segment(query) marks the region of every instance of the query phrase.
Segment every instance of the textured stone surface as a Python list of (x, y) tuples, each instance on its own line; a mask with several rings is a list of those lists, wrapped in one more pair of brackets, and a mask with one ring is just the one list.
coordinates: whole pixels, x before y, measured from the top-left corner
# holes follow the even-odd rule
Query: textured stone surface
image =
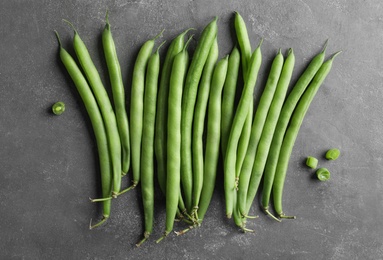
[[(383, 179), (382, 175), (383, 125), (382, 113), (383, 51), (383, 6), (380, 0), (364, 1), (347, 0), (327, 1), (200, 1), (156, 1), (152, 0), (132, 1), (0, 1), (1, 28), (0, 71), (0, 259), (7, 259), (303, 259), (380, 259), (383, 255)], [(329, 39), (328, 54), (344, 50), (335, 62), (332, 71), (319, 91), (306, 116), (292, 154), (284, 194), (284, 208), (287, 214), (297, 214), (297, 220), (277, 223), (263, 215), (256, 202), (250, 213), (261, 215), (258, 219), (249, 222), (249, 226), (257, 231), (253, 234), (241, 234), (232, 222), (225, 219), (221, 170), (212, 204), (201, 228), (193, 230), (182, 237), (170, 236), (159, 245), (152, 241), (161, 235), (164, 229), (165, 214), (163, 197), (157, 190), (155, 228), (152, 239), (139, 249), (133, 247), (142, 234), (142, 209), (139, 188), (113, 201), (112, 216), (106, 225), (91, 232), (88, 228), (89, 220), (100, 218), (100, 206), (89, 202), (88, 197), (100, 196), (100, 182), (94, 137), (90, 123), (80, 98), (59, 60), (56, 41), (53, 30), (58, 30), (67, 49), (73, 54), (71, 43), (72, 30), (60, 19), (64, 18), (73, 22), (87, 45), (104, 81), (108, 80), (100, 39), (106, 7), (110, 9), (110, 19), (128, 94), (130, 88), (132, 68), (139, 46), (165, 28), (163, 39), (169, 40), (188, 27), (195, 27), (197, 40), (202, 29), (214, 16), (218, 15), (220, 57), (226, 55), (233, 46), (233, 11), (239, 11), (248, 25), (249, 34), (253, 47), (264, 37), (263, 52), (264, 59), (256, 94), (262, 89), (272, 58), (280, 47), (284, 52), (290, 47), (294, 48), (296, 61), (293, 83), (312, 57), (321, 50), (325, 40)], [(313, 171), (303, 166), (304, 158), (309, 155), (316, 156), (321, 167), (327, 167), (332, 173), (331, 181), (320, 183), (313, 178)], [(324, 161), (324, 152), (331, 147), (339, 147), (342, 153), (338, 161), (330, 162)], [(52, 104), (60, 100), (67, 104), (67, 111), (58, 118), (49, 112)], [(178, 223), (176, 230), (186, 227)], [(127, 187), (129, 178), (122, 181)]]

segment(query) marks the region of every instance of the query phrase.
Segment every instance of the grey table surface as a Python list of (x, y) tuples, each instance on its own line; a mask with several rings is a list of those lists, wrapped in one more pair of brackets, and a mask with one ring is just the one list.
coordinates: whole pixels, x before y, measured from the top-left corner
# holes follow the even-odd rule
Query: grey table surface
[[(383, 94), (383, 5), (380, 0), (360, 1), (353, 0), (319, 1), (314, 0), (270, 1), (183, 1), (126, 0), (104, 1), (18, 1), (0, 2), (0, 192), (0, 259), (291, 259), (383, 259), (383, 159), (383, 107), (381, 102)], [(88, 230), (89, 219), (100, 219), (101, 205), (89, 203), (88, 197), (100, 196), (100, 182), (95, 141), (90, 123), (82, 102), (58, 57), (58, 46), (53, 30), (58, 30), (67, 49), (73, 54), (72, 31), (61, 19), (65, 18), (73, 22), (89, 49), (109, 92), (110, 87), (102, 51), (101, 38), (106, 7), (110, 12), (110, 19), (127, 91), (129, 94), (133, 64), (141, 44), (166, 28), (162, 38), (169, 41), (186, 28), (194, 27), (197, 40), (202, 29), (214, 16), (218, 16), (220, 58), (229, 53), (233, 45), (233, 11), (239, 11), (246, 21), (253, 49), (263, 37), (263, 61), (256, 93), (256, 97), (262, 88), (273, 57), (280, 47), (284, 53), (291, 47), (295, 50), (296, 63), (292, 81), (294, 83), (312, 57), (322, 49), (325, 40), (329, 38), (328, 55), (339, 50), (344, 52), (336, 59), (332, 70), (314, 100), (305, 118), (292, 153), (283, 199), (286, 213), (296, 215), (297, 219), (278, 223), (265, 216), (259, 208), (258, 196), (250, 213), (260, 217), (248, 224), (256, 232), (243, 234), (224, 215), (224, 200), (222, 184), (222, 169), (218, 173), (217, 187), (209, 210), (201, 227), (179, 237), (172, 234), (159, 244), (154, 243), (154, 239), (160, 237), (164, 229), (165, 217), (164, 197), (156, 190), (155, 230), (150, 241), (140, 248), (133, 246), (141, 237), (143, 226), (141, 197), (139, 188), (113, 201), (112, 216), (105, 225), (95, 230)], [(333, 175), (328, 182), (318, 182), (313, 177), (314, 172), (302, 165), (306, 155), (317, 156), (320, 166), (329, 168)], [(51, 104), (60, 100), (67, 104), (67, 111), (58, 118), (50, 113)], [(343, 152), (337, 161), (329, 162), (323, 158), (324, 151), (336, 146)], [(185, 225), (177, 222), (175, 230), (183, 229)], [(123, 180), (124, 187), (129, 184), (129, 177)], [(163, 59), (165, 48), (160, 52)]]

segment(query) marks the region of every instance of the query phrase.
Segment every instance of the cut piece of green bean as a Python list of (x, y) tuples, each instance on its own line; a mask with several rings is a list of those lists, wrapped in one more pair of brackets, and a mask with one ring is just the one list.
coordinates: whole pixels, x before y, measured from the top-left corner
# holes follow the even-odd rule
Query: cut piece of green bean
[(316, 169), (318, 164), (318, 159), (314, 158), (316, 157), (308, 156), (306, 160), (306, 165), (309, 167), (313, 169)]
[(58, 102), (56, 102), (52, 107), (52, 112), (56, 115), (61, 115), (65, 110), (65, 103), (60, 101)]
[(336, 148), (334, 148), (329, 150), (328, 150), (325, 155), (326, 159), (329, 160), (336, 160), (340, 155), (340, 150)]
[(316, 172), (316, 174), (317, 178), (321, 181), (326, 181), (330, 179), (330, 171), (326, 168), (319, 168)]
[(300, 100), (291, 118), (289, 126), (287, 129), (281, 148), (273, 184), (273, 199), (275, 211), (279, 217), (284, 218), (293, 218), (284, 215), (282, 208), (282, 198), (284, 183), (292, 150), (301, 125), (303, 121), (305, 115), (313, 99), (319, 88), (322, 84), (331, 69), (333, 60), (340, 53), (338, 52), (331, 57), (328, 61), (324, 62), (318, 71), (303, 95)]

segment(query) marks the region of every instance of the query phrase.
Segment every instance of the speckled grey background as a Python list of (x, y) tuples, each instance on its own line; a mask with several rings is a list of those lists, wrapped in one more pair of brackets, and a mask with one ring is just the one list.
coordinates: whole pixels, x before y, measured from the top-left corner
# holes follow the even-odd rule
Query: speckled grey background
[[(383, 127), (382, 110), (383, 82), (383, 5), (380, 0), (293, 1), (180, 1), (128, 0), (104, 1), (24, 1), (0, 1), (0, 241), (0, 259), (345, 259), (383, 259), (383, 179), (382, 175)], [(284, 196), (284, 206), (286, 213), (298, 215), (296, 220), (277, 223), (264, 216), (256, 203), (251, 213), (261, 215), (248, 225), (257, 231), (253, 234), (241, 234), (230, 220), (225, 220), (221, 170), (213, 200), (202, 227), (180, 237), (170, 236), (159, 245), (152, 241), (163, 233), (165, 217), (163, 196), (157, 192), (155, 230), (151, 240), (138, 249), (133, 246), (142, 237), (142, 209), (139, 188), (114, 201), (112, 216), (106, 225), (96, 230), (88, 230), (89, 219), (100, 217), (100, 206), (89, 202), (88, 197), (98, 197), (100, 188), (94, 138), (90, 124), (81, 100), (58, 58), (58, 47), (53, 30), (58, 30), (67, 49), (72, 53), (71, 41), (72, 30), (60, 20), (64, 18), (73, 22), (87, 45), (103, 78), (107, 83), (107, 77), (100, 38), (106, 7), (110, 9), (110, 18), (126, 86), (130, 90), (132, 65), (141, 44), (165, 28), (163, 39), (169, 40), (188, 27), (197, 28), (196, 37), (214, 16), (218, 15), (220, 57), (226, 55), (233, 46), (233, 11), (238, 10), (246, 21), (253, 48), (263, 36), (264, 42), (262, 49), (264, 60), (256, 93), (261, 89), (272, 59), (278, 49), (294, 48), (296, 59), (293, 83), (312, 57), (320, 51), (326, 39), (329, 39), (328, 54), (343, 50), (309, 110), (297, 139), (291, 159)], [(313, 178), (313, 172), (303, 166), (303, 160), (308, 154), (320, 158), (320, 166), (328, 167), (332, 172), (332, 180), (321, 184)], [(330, 147), (339, 147), (343, 153), (337, 162), (325, 162), (322, 154)], [(67, 111), (60, 118), (49, 113), (51, 105), (60, 99), (66, 103)], [(176, 224), (177, 231), (185, 227), (181, 224)], [(130, 179), (124, 179), (125, 187)]]

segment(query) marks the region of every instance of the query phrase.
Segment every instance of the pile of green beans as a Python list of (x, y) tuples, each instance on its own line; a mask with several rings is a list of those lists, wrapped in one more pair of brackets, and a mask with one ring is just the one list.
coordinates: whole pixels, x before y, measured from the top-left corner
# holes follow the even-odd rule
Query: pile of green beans
[[(261, 206), (266, 214), (279, 222), (284, 218), (296, 218), (285, 215), (282, 209), (282, 194), (291, 153), (301, 125), (312, 100), (331, 69), (333, 60), (339, 52), (324, 63), (327, 41), (321, 52), (313, 58), (288, 94), (288, 90), (295, 65), (295, 55), (290, 47), (285, 58), (282, 49), (277, 49), (257, 105), (254, 101), (254, 90), (259, 84), (257, 78), (262, 65), (262, 38), (253, 51), (245, 22), (238, 12), (234, 12), (234, 26), (236, 38), (231, 52), (220, 59), (218, 29), (218, 18), (214, 17), (201, 32), (192, 56), (189, 56), (188, 47), (193, 35), (185, 42), (185, 38), (194, 28), (183, 29), (167, 46), (165, 59), (162, 64), (160, 51), (166, 48), (165, 40), (158, 45), (157, 39), (163, 36), (164, 30), (142, 44), (135, 61), (131, 80), (130, 115), (128, 119), (122, 74), (107, 12), (102, 42), (112, 93), (110, 98), (89, 52), (74, 26), (68, 21), (74, 32), (73, 44), (78, 64), (64, 48), (56, 31), (59, 47), (60, 58), (80, 95), (90, 118), (98, 149), (102, 194), (101, 198), (91, 199), (92, 202), (101, 202), (103, 206), (103, 217), (98, 223), (89, 225), (91, 229), (102, 225), (110, 217), (112, 199), (138, 186), (142, 193), (144, 236), (136, 245), (141, 246), (154, 231), (154, 197), (157, 184), (165, 198), (166, 218), (163, 235), (155, 241), (160, 242), (171, 233), (178, 219), (188, 226), (175, 234), (180, 235), (194, 228), (201, 226), (206, 215), (215, 189), (217, 175), (223, 176), (226, 217), (234, 219), (234, 223), (244, 232), (254, 231), (246, 227), (250, 211), (260, 185), (263, 179)], [(131, 170), (132, 185), (123, 190), (121, 178)], [(269, 208), (271, 192), (273, 196), (274, 216)]]

